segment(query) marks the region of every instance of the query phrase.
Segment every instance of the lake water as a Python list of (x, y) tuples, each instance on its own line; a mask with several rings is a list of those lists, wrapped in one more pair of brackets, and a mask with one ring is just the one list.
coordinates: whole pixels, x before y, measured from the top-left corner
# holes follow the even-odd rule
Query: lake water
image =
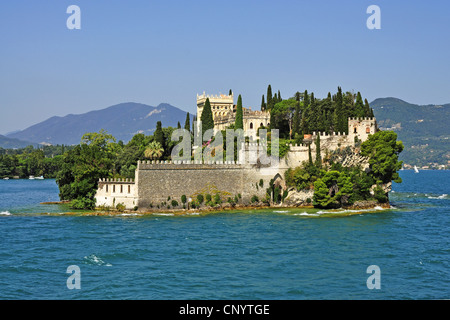
[[(69, 211), (66, 207), (55, 205), (39, 205), (40, 201), (58, 201), (58, 189), (54, 180), (0, 180), (0, 299), (267, 299), (437, 299), (450, 298), (450, 196), (450, 171), (422, 171), (417, 174), (407, 170), (401, 172), (403, 184), (395, 184), (391, 196), (392, 209), (358, 213), (338, 211), (330, 213), (322, 210), (280, 209), (184, 216), (155, 215), (149, 216), (74, 216), (58, 214)], [(81, 289), (68, 290), (66, 269), (71, 265), (77, 265), (81, 272)], [(366, 272), (371, 264), (380, 268), (380, 289), (369, 290), (366, 281), (372, 275)]]

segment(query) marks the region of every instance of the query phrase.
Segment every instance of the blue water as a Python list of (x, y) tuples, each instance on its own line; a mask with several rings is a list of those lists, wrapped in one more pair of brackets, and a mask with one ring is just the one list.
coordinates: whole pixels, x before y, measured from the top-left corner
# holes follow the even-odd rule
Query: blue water
[[(326, 213), (317, 210), (287, 209), (225, 213), (191, 216), (112, 216), (106, 217), (58, 215), (69, 210), (62, 206), (39, 205), (39, 201), (58, 201), (58, 190), (54, 180), (35, 181), (21, 180), (0, 181), (0, 299), (296, 299), (450, 299), (450, 223), (450, 171), (422, 171), (418, 174), (408, 171), (402, 171), (403, 184), (394, 184), (394, 191), (390, 194), (393, 209), (359, 213), (349, 212)], [(69, 290), (66, 285), (69, 275), (66, 271), (69, 265), (78, 265), (81, 271), (81, 289)], [(381, 289), (368, 290), (366, 282), (370, 275), (366, 271), (369, 265), (379, 265)]]

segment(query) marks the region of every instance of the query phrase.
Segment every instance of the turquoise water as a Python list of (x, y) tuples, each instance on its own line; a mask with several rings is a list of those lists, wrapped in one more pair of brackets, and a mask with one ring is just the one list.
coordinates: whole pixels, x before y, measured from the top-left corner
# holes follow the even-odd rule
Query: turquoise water
[[(23, 180), (0, 181), (0, 299), (296, 299), (435, 299), (450, 298), (450, 245), (449, 241), (450, 221), (450, 171), (422, 171), (418, 174), (408, 171), (402, 171), (403, 184), (395, 184), (391, 197), (393, 209), (359, 213), (349, 212), (325, 213), (321, 210), (285, 209), (183, 216), (126, 216), (94, 217), (36, 214), (67, 212), (67, 207), (51, 205), (38, 205), (39, 201), (58, 201), (58, 190), (54, 180), (33, 181)], [(66, 285), (69, 275), (66, 271), (69, 265), (78, 265), (81, 271), (81, 290), (69, 290)], [(366, 282), (369, 275), (366, 271), (369, 265), (379, 265), (381, 289), (368, 290)]]

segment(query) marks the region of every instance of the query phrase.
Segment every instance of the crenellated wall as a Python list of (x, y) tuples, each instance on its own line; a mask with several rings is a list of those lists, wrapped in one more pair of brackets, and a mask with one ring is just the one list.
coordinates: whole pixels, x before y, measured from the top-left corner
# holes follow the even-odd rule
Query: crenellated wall
[[(268, 183), (274, 176), (275, 171), (268, 168), (257, 168), (253, 166), (233, 163), (220, 162), (218, 163), (198, 163), (193, 161), (189, 161), (185, 163), (153, 162), (138, 162), (138, 167), (136, 171), (136, 175), (138, 206), (141, 208), (149, 208), (150, 204), (155, 205), (168, 200), (168, 197), (177, 200), (181, 205), (181, 196), (185, 194), (187, 198), (196, 199), (197, 194), (204, 194), (208, 193), (213, 196), (217, 193), (221, 194), (222, 201), (226, 201), (228, 197), (234, 198), (235, 195), (241, 194), (243, 201), (248, 202), (254, 194), (263, 199)], [(263, 184), (266, 187), (259, 187), (260, 179), (263, 179)]]
[[(241, 150), (240, 156), (241, 162), (229, 161), (203, 162), (197, 161), (138, 161), (134, 181), (130, 179), (103, 179), (98, 182), (99, 187), (96, 196), (98, 206), (108, 206), (113, 207), (122, 202), (128, 210), (136, 206), (142, 209), (149, 208), (151, 204), (155, 206), (164, 202), (170, 205), (168, 198), (175, 200), (181, 205), (181, 196), (183, 195), (194, 200), (198, 194), (219, 194), (224, 202), (230, 197), (241, 194), (243, 203), (249, 203), (252, 196), (256, 195), (262, 200), (265, 196), (267, 187), (272, 179), (278, 184), (283, 185), (284, 174), (287, 169), (299, 166), (304, 161), (308, 161), (308, 144), (310, 145), (312, 158), (316, 158), (316, 140), (319, 135), (322, 158), (327, 150), (333, 150), (355, 146), (355, 137), (362, 141), (366, 140), (370, 134), (377, 132), (376, 118), (349, 118), (349, 134), (337, 133), (330, 134), (324, 133), (314, 133), (307, 137), (304, 144), (298, 145), (289, 145), (289, 151), (284, 159), (279, 162), (264, 164), (260, 160), (269, 159), (268, 156), (259, 157), (264, 149), (257, 143), (246, 143)], [(261, 179), (263, 186), (259, 187)]]
[(124, 204), (127, 209), (130, 209), (137, 205), (136, 189), (136, 185), (133, 179), (100, 179), (98, 183), (98, 187), (97, 192), (95, 197), (97, 206), (101, 206), (115, 208), (119, 204)]

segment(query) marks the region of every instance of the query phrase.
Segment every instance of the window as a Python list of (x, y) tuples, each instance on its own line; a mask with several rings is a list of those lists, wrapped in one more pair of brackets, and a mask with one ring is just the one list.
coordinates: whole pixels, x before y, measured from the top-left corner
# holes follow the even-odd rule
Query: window
[(358, 128), (354, 127), (354, 133), (357, 133), (357, 129)]
[(113, 194), (115, 191), (115, 185), (113, 185)]
[(132, 186), (128, 185), (128, 193), (131, 193), (131, 187)]
[(250, 129), (253, 129), (253, 123), (250, 123)]
[(366, 127), (366, 133), (369, 134), (370, 132), (370, 127)]
[(120, 193), (123, 193), (123, 185), (120, 185)]
[(106, 192), (108, 192), (108, 185), (106, 183)]

